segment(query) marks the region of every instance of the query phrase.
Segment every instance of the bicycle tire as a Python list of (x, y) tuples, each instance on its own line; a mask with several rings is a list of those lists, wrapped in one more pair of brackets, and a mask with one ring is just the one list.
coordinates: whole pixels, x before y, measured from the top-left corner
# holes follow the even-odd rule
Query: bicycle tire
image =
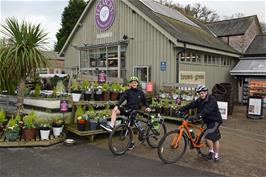
[(147, 138), (146, 140), (149, 146), (153, 148), (157, 148), (160, 141), (163, 136), (167, 133), (167, 129), (164, 123), (165, 122), (159, 124), (161, 124), (159, 131), (154, 129), (152, 128), (154, 127), (149, 127), (147, 130), (146, 136)]
[[(206, 156), (209, 154), (209, 148), (205, 140), (204, 142), (205, 146), (198, 148), (197, 149), (199, 155)], [(200, 135), (200, 137), (197, 143), (198, 146), (202, 141), (203, 136), (204, 134), (204, 130)]]
[(184, 134), (182, 134), (182, 136), (179, 142), (177, 147), (174, 147), (171, 145), (173, 140), (178, 134), (179, 130), (175, 130), (167, 133), (160, 141), (158, 147), (158, 152), (157, 150), (160, 159), (165, 163), (169, 164), (171, 163), (175, 163), (183, 156), (186, 151), (187, 145), (187, 140)]
[(127, 124), (121, 124), (117, 126), (113, 129), (113, 130), (109, 136), (108, 143), (109, 148), (111, 152), (115, 155), (122, 155), (127, 151), (129, 146), (133, 139), (133, 134), (131, 128), (126, 125)]

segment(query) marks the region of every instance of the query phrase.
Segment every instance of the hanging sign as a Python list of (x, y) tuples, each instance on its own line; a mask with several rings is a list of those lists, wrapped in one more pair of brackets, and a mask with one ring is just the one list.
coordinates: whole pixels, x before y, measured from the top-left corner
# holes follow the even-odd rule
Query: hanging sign
[(61, 100), (60, 103), (60, 112), (64, 112), (63, 113), (68, 111), (68, 101), (66, 100)]
[(96, 27), (100, 30), (102, 31), (106, 31), (108, 29), (112, 26), (115, 16), (115, 5), (114, 0), (100, 0), (96, 7), (95, 18)]

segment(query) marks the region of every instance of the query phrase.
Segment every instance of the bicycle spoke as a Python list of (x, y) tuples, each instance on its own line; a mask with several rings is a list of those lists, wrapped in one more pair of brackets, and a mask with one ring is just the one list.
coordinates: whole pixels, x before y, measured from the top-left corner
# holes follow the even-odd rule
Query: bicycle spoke
[(117, 126), (112, 132), (109, 137), (109, 147), (110, 151), (116, 155), (121, 155), (125, 153), (126, 152), (129, 145), (132, 140), (132, 133), (128, 127), (127, 128), (125, 124), (120, 124), (122, 125)]
[(182, 137), (178, 140), (180, 141), (176, 141), (179, 134), (177, 130), (167, 133), (163, 138), (162, 138), (159, 144), (158, 151), (159, 158), (164, 162), (167, 163), (174, 163), (180, 159), (186, 151), (187, 143), (185, 136), (183, 134)]
[(153, 148), (157, 148), (159, 143), (159, 142), (164, 135), (165, 135), (167, 130), (166, 131), (166, 127), (165, 124), (161, 124), (163, 125), (160, 125), (160, 129), (157, 130), (153, 128), (154, 127), (148, 129), (147, 132), (147, 143)]

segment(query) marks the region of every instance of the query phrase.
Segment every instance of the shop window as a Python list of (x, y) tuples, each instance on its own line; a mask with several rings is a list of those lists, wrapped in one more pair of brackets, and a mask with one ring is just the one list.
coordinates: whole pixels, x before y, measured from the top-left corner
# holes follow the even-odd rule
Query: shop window
[(88, 68), (89, 66), (89, 62), (88, 51), (86, 50), (81, 50), (80, 53), (80, 68)]
[(212, 64), (212, 59), (210, 55), (208, 55), (208, 64)]
[(196, 56), (196, 61), (197, 63), (201, 63), (201, 57), (198, 53)]
[(118, 67), (118, 46), (113, 46), (115, 47), (109, 47), (107, 48), (108, 58), (108, 67)]
[(186, 61), (187, 62), (191, 62), (191, 53), (185, 53)]
[(180, 58), (181, 62), (185, 62), (185, 54), (182, 52), (180, 56), (182, 56)]
[(151, 67), (149, 66), (135, 66), (134, 69), (134, 76), (137, 76), (140, 81), (143, 82), (150, 82), (151, 80)]
[(204, 63), (207, 64), (208, 62), (208, 56), (206, 55), (204, 55)]
[(197, 62), (196, 57), (197, 55), (194, 53), (192, 53), (191, 56), (191, 60), (193, 63)]

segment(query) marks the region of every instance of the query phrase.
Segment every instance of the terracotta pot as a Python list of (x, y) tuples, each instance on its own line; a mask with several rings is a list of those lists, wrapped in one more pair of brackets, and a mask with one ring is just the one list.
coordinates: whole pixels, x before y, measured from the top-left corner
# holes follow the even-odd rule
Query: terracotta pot
[(36, 137), (36, 129), (34, 128), (24, 128), (23, 131), (24, 139), (27, 140), (35, 139)]
[(109, 101), (110, 97), (110, 93), (108, 92), (103, 92), (103, 101)]
[(118, 99), (119, 93), (115, 92), (111, 92), (110, 95), (110, 100), (114, 101)]

